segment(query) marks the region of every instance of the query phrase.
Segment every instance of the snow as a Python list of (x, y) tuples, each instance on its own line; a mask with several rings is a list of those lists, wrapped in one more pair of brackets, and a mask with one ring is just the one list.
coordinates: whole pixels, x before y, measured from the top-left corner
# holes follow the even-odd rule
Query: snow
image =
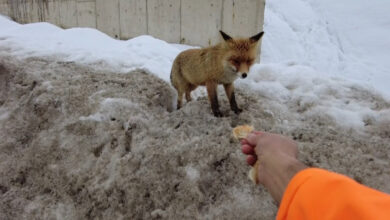
[(294, 0), (288, 1), (274, 0), (267, 2), (265, 14), (265, 32), (262, 49), (262, 62), (267, 63), (276, 63), (287, 62), (309, 66), (315, 70), (317, 75), (336, 76), (349, 79), (361, 84), (367, 84), (389, 97), (390, 93), (390, 61), (390, 43), (388, 39), (390, 35), (390, 13), (388, 13), (390, 2), (381, 0), (366, 1), (362, 0), (331, 1), (311, 0)]
[(200, 175), (199, 171), (195, 168), (191, 166), (186, 166), (185, 168), (186, 174), (187, 176), (190, 180), (195, 181), (199, 179)]
[(342, 125), (352, 127), (363, 127), (367, 118), (377, 118), (381, 111), (379, 110), (372, 110), (376, 107), (371, 104), (363, 97), (359, 98), (352, 95), (356, 89), (364, 89), (364, 86), (352, 82), (347, 80), (334, 77), (323, 76), (319, 76), (317, 72), (310, 67), (301, 65), (264, 64), (255, 66), (252, 73), (248, 76), (250, 80), (244, 80), (240, 81), (239, 87), (244, 88), (250, 87), (261, 95), (284, 105), (288, 105), (288, 103), (297, 103), (301, 112), (309, 110), (316, 112), (322, 112), (331, 116)]
[(33, 56), (46, 57), (53, 57), (63, 61), (97, 65), (103, 68), (113, 69), (119, 72), (125, 73), (137, 69), (143, 69), (158, 76), (167, 81), (169, 80), (169, 75), (172, 62), (179, 52), (190, 47), (182, 46), (173, 46), (161, 40), (148, 36), (142, 36), (126, 41), (116, 40), (97, 30), (89, 28), (74, 28), (64, 30), (48, 23), (35, 23), (22, 25), (9, 21), (4, 17), (0, 17), (0, 47), (10, 50), (10, 53), (21, 58), (25, 58)]
[(8, 113), (7, 109), (0, 107), (0, 121), (8, 118), (9, 114), (9, 111)]
[[(390, 14), (386, 9), (390, 8), (390, 2), (379, 0), (365, 1), (361, 0), (329, 1), (311, 0), (267, 1), (264, 28), (265, 33), (262, 44), (261, 64), (254, 64), (247, 80), (238, 80), (237, 85), (242, 88), (248, 87), (264, 96), (286, 105), (290, 101), (299, 102), (302, 108), (309, 108), (313, 111), (321, 111), (347, 126), (361, 127), (368, 118), (374, 118), (383, 113), (375, 110), (362, 99), (349, 99), (354, 88), (363, 88), (390, 100), (390, 64), (389, 60), (390, 42)], [(37, 23), (21, 25), (0, 16), (0, 51), (22, 58), (35, 56), (49, 57), (63, 61), (75, 62), (94, 66), (101, 69), (108, 69), (123, 73), (138, 69), (142, 69), (168, 82), (172, 63), (177, 54), (191, 46), (168, 43), (150, 36), (141, 36), (126, 41), (116, 40), (97, 30), (88, 28), (74, 28), (65, 30), (48, 23)], [(81, 120), (105, 120), (109, 118), (111, 106), (132, 106), (124, 100), (102, 100), (100, 111), (93, 115), (82, 117)], [(204, 90), (197, 90), (195, 96), (205, 95)]]

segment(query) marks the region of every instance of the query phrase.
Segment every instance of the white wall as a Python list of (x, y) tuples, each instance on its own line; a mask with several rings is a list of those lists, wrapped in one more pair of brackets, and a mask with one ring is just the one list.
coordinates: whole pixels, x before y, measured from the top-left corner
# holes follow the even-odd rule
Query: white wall
[(233, 36), (248, 37), (257, 33), (262, 30), (264, 15), (265, 0), (108, 0), (4, 0), (0, 0), (0, 13), (7, 15), (21, 23), (27, 23), (43, 21), (50, 22), (63, 28), (78, 27), (89, 27), (96, 28), (115, 38), (128, 39), (144, 34), (148, 34), (160, 39), (173, 43), (183, 43), (191, 45), (206, 46), (220, 42), (219, 30), (221, 29)]

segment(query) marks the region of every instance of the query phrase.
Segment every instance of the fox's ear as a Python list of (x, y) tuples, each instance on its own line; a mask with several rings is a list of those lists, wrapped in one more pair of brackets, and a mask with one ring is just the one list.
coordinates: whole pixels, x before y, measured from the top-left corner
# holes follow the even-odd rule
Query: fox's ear
[(231, 37), (225, 33), (221, 30), (220, 31), (220, 32), (222, 36), (225, 41), (228, 41), (232, 39), (232, 37)]
[(261, 37), (263, 36), (264, 32), (261, 32), (257, 34), (251, 37), (250, 36), (250, 40), (253, 44), (254, 43), (258, 42)]

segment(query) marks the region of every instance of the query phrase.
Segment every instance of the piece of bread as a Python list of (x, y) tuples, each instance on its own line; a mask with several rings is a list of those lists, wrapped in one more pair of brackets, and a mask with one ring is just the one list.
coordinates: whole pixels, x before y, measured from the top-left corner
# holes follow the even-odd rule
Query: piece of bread
[(240, 140), (246, 138), (248, 134), (252, 132), (254, 129), (254, 127), (253, 126), (245, 125), (240, 125), (242, 126), (238, 126), (233, 129), (233, 136), (238, 140)]
[[(238, 140), (240, 140), (246, 138), (248, 134), (252, 132), (254, 129), (254, 127), (253, 126), (245, 125), (241, 125), (243, 126), (238, 126), (233, 129), (233, 136)], [(259, 164), (257, 160), (256, 162), (252, 168), (250, 170), (248, 174), (249, 179), (255, 184), (258, 184), (257, 171)]]
[(258, 174), (257, 172), (259, 164), (259, 161), (256, 161), (256, 162), (250, 170), (248, 174), (248, 178), (255, 184), (259, 184), (258, 179)]

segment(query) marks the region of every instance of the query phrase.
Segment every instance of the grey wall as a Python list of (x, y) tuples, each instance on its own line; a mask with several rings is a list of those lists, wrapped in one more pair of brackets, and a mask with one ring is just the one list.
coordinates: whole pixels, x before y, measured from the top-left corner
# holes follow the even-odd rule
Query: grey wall
[(8, 16), (21, 23), (26, 23), (46, 21), (64, 28), (77, 27), (89, 27), (96, 28), (115, 38), (128, 39), (144, 34), (148, 34), (160, 39), (173, 43), (183, 43), (191, 45), (207, 46), (220, 40), (218, 30), (222, 29), (233, 36), (250, 36), (262, 30), (263, 25), (265, 0), (0, 0), (0, 13)]

